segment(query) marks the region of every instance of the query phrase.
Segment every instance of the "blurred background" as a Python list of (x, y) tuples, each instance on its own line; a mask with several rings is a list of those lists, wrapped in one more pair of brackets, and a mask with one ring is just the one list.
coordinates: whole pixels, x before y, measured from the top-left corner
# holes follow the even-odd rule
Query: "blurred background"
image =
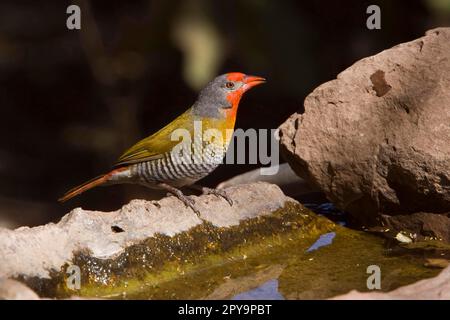
[[(335, 78), (337, 74), (358, 60), (400, 43), (422, 36), (426, 30), (440, 26), (450, 26), (450, 0), (384, 1), (298, 1), (250, 0), (244, 1), (178, 0), (100, 1), (32, 1), (1, 0), (0, 5), (0, 226), (12, 228), (23, 225), (31, 226), (57, 220), (76, 206), (94, 210), (114, 210), (134, 198), (152, 198), (159, 196), (140, 186), (116, 186), (95, 189), (62, 205), (55, 200), (71, 187), (108, 170), (122, 152), (135, 142), (160, 128), (189, 107), (194, 102), (199, 89), (218, 74), (236, 71), (267, 77), (268, 83), (248, 93), (241, 104), (237, 122), (239, 128), (276, 128), (291, 114), (302, 109), (304, 97), (321, 83)], [(237, 174), (253, 169), (258, 165), (223, 165), (203, 181), (204, 185), (212, 186)], [(374, 3), (381, 7), (381, 30), (367, 30), (366, 25), (366, 7)], [(81, 7), (81, 30), (67, 30), (66, 25), (66, 9), (72, 3)]]

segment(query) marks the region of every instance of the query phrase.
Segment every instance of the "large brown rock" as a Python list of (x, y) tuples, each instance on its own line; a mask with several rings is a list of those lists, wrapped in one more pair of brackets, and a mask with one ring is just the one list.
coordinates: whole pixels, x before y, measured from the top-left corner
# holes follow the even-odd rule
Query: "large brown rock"
[(370, 57), (361, 60), (338, 75), (336, 79), (319, 86), (305, 100), (305, 114), (294, 114), (280, 127), (282, 151), (297, 174), (316, 185), (340, 208), (347, 211), (363, 225), (377, 224), (381, 213), (391, 215), (419, 212), (441, 213), (450, 212), (450, 28), (439, 28), (427, 32), (425, 36), (411, 42), (401, 44)]

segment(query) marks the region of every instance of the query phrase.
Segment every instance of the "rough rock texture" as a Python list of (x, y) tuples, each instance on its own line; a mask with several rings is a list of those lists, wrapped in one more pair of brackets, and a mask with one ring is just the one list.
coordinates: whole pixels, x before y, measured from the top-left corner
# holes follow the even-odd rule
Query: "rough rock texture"
[(407, 231), (416, 235), (418, 240), (436, 239), (445, 241), (450, 243), (450, 219), (449, 214), (436, 214), (421, 212), (420, 212), (409, 215), (383, 216), (383, 223), (385, 227), (391, 230), (400, 231), (407, 230)]
[(24, 284), (18, 281), (10, 279), (0, 279), (0, 300), (35, 300), (40, 299), (38, 295), (31, 289)]
[(378, 54), (361, 60), (338, 75), (337, 79), (319, 86), (305, 100), (305, 114), (293, 114), (281, 127), (281, 143), (283, 153), (297, 174), (319, 187), (339, 208), (347, 211), (363, 225), (379, 224), (379, 213), (391, 215), (419, 212), (440, 213), (450, 212), (450, 28), (439, 28), (427, 32), (425, 36), (414, 41), (401, 44)]
[(309, 184), (303, 179), (296, 175), (288, 163), (279, 164), (279, 168), (276, 174), (272, 175), (261, 175), (260, 168), (249, 171), (234, 177), (219, 184), (216, 188), (224, 188), (245, 183), (256, 182), (262, 181), (275, 184), (280, 187), (284, 194), (295, 197), (320, 191), (317, 188)]
[(436, 277), (419, 281), (411, 285), (401, 287), (388, 293), (372, 292), (362, 293), (354, 290), (346, 294), (335, 297), (332, 299), (341, 300), (379, 300), (383, 299), (385, 300), (389, 299), (402, 300), (435, 300), (439, 299), (446, 300), (450, 299), (450, 267), (447, 267)]
[[(89, 250), (92, 256), (98, 258), (111, 258), (123, 252), (125, 248), (157, 234), (163, 234), (171, 236), (189, 229), (202, 223), (201, 219), (190, 209), (174, 197), (168, 197), (158, 201), (134, 200), (117, 211), (111, 212), (104, 212), (86, 211), (78, 207), (62, 218), (60, 222), (56, 224), (51, 223), (46, 225), (32, 228), (24, 227), (14, 230), (0, 229), (0, 256), (2, 260), (0, 264), (0, 277), (12, 277), (22, 275), (49, 278), (49, 270), (59, 270), (64, 263), (70, 262), (74, 252), (82, 250)], [(287, 201), (295, 201), (285, 196), (277, 186), (263, 182), (226, 188), (226, 192), (234, 201), (232, 208), (224, 199), (211, 195), (205, 195), (195, 198), (197, 207), (201, 213), (203, 219), (218, 227), (225, 227), (239, 224), (241, 220), (252, 218), (268, 214), (284, 206)]]

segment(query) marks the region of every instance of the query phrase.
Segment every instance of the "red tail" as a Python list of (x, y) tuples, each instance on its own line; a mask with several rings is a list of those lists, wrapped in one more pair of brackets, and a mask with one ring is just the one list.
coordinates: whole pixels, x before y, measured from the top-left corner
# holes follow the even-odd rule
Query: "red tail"
[(117, 172), (118, 172), (123, 170), (127, 168), (119, 168), (106, 174), (97, 177), (90, 180), (86, 182), (81, 185), (71, 189), (67, 192), (60, 198), (57, 200), (60, 202), (64, 202), (88, 190), (103, 184), (107, 182), (111, 176), (112, 176)]

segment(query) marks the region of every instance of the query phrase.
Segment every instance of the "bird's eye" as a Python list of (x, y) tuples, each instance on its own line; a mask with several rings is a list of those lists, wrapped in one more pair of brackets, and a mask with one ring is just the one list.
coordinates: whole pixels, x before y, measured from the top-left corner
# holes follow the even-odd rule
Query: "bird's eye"
[(233, 82), (226, 82), (226, 84), (225, 85), (227, 89), (233, 89), (235, 85)]

